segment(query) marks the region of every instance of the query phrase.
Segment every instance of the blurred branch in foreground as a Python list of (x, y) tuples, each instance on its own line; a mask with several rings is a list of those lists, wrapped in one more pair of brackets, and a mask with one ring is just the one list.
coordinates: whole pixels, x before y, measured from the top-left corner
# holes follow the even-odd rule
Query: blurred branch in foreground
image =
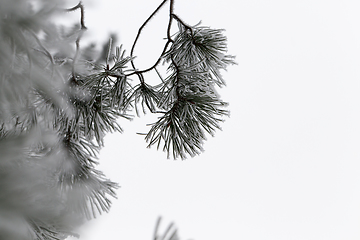
[(173, 223), (170, 223), (163, 234), (164, 235), (159, 235), (159, 229), (161, 221), (161, 216), (159, 216), (156, 223), (155, 228), (153, 239), (154, 240), (179, 240), (177, 229), (178, 228), (175, 228)]

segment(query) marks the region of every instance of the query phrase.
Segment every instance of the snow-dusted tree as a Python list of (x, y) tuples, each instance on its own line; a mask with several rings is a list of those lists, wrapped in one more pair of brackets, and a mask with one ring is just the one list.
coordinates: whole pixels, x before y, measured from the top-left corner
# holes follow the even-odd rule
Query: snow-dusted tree
[[(215, 86), (225, 85), (219, 71), (234, 63), (232, 56), (226, 55), (226, 39), (220, 30), (185, 24), (174, 12), (174, 0), (164, 0), (140, 28), (128, 57), (120, 47), (113, 47), (111, 39), (105, 52), (97, 54), (92, 46), (80, 47), (82, 35), (86, 28), (83, 3), (69, 9), (59, 0), (1, 0), (0, 5), (0, 239), (64, 239), (73, 233), (74, 229), (85, 220), (91, 218), (98, 212), (108, 211), (111, 204), (108, 196), (114, 196), (117, 184), (106, 179), (102, 173), (95, 168), (97, 153), (103, 145), (103, 138), (107, 132), (122, 131), (117, 121), (118, 117), (130, 118), (129, 114), (134, 108), (138, 113), (138, 108), (146, 109), (155, 114), (160, 114), (158, 122), (153, 123), (145, 139), (152, 145), (162, 146), (168, 157), (184, 159), (187, 155), (193, 156), (200, 153), (206, 132), (212, 135), (227, 111), (223, 109), (226, 105), (215, 91)], [(140, 70), (135, 67), (133, 52), (144, 27), (168, 1), (170, 6), (166, 44), (160, 57), (150, 69)], [(73, 27), (61, 27), (52, 21), (54, 15), (73, 11), (78, 11), (80, 23)], [(159, 74), (159, 85), (149, 86), (144, 77), (144, 72), (155, 71)], [(169, 67), (166, 75), (160, 73), (157, 68), (161, 62)], [(178, 34), (169, 34), (174, 22), (178, 22)], [(139, 84), (132, 85), (130, 79)]]

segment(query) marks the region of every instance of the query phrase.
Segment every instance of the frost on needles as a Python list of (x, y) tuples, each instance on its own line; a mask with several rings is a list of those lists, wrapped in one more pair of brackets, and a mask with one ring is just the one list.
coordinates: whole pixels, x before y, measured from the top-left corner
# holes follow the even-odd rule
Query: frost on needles
[[(117, 184), (109, 180), (96, 168), (98, 151), (103, 147), (103, 139), (108, 132), (123, 131), (117, 121), (119, 117), (129, 119), (133, 110), (139, 116), (139, 109), (159, 115), (158, 121), (151, 124), (145, 138), (149, 147), (155, 145), (165, 151), (168, 157), (185, 159), (188, 155), (195, 156), (203, 151), (202, 146), (207, 134), (212, 135), (228, 112), (225, 108), (227, 104), (221, 100), (215, 89), (226, 84), (220, 72), (234, 62), (234, 57), (226, 54), (226, 38), (221, 30), (186, 24), (174, 11), (174, 0), (164, 0), (139, 29), (129, 55), (120, 47), (113, 46), (112, 38), (103, 53), (96, 54), (93, 45), (83, 47), (80, 42), (86, 29), (84, 6), (81, 2), (74, 7), (66, 8), (60, 0), (36, 1), (23, 0), (11, 1), (0, 1), (0, 187), (0, 239), (64, 239), (73, 233), (75, 228), (86, 220), (110, 209), (111, 204), (110, 197), (116, 197), (115, 191)], [(138, 39), (142, 37), (142, 30), (153, 17), (166, 3), (170, 3), (167, 41), (159, 58), (150, 68), (141, 70), (135, 67), (134, 52)], [(61, 27), (51, 21), (53, 16), (60, 14), (79, 14), (79, 23), (72, 27)], [(155, 71), (159, 74), (159, 84), (152, 86), (146, 81), (144, 72)], [(176, 20), (179, 31), (174, 35), (169, 34)], [(167, 66), (166, 76), (158, 70), (160, 64)]]
[(219, 122), (222, 122), (221, 116), (229, 114), (224, 108), (227, 104), (220, 99), (215, 89), (215, 85), (221, 86), (225, 84), (220, 73), (220, 69), (225, 69), (229, 63), (233, 63), (233, 56), (225, 55), (226, 49), (226, 39), (222, 34), (222, 30), (214, 30), (207, 27), (191, 27), (183, 25), (182, 20), (179, 24), (179, 31), (171, 41), (172, 44), (169, 50), (162, 56), (169, 65), (169, 75), (159, 87), (158, 107), (165, 112), (156, 123), (152, 124), (152, 127), (146, 137), (150, 146), (156, 143), (159, 148), (161, 141), (164, 141), (163, 148), (168, 154), (168, 158), (171, 153), (174, 158), (186, 158), (186, 154), (194, 156), (202, 151), (202, 143), (206, 138), (205, 132), (213, 135), (216, 128), (220, 129)]

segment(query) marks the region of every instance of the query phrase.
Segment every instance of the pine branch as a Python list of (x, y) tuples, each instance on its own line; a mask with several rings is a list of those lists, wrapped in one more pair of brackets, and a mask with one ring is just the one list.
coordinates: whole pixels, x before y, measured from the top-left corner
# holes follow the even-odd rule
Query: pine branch
[[(223, 121), (219, 117), (228, 115), (227, 111), (220, 109), (228, 105), (221, 101), (213, 86), (215, 84), (222, 85), (224, 82), (219, 72), (220, 69), (225, 69), (228, 63), (233, 63), (232, 58), (223, 54), (226, 50), (225, 44), (226, 38), (221, 35), (221, 30), (211, 30), (207, 28), (198, 28), (193, 29), (185, 25), (176, 36), (169, 51), (164, 54), (163, 58), (170, 63), (169, 70), (173, 72), (164, 82), (161, 91), (160, 103), (159, 107), (168, 110), (152, 127), (145, 139), (149, 143), (148, 148), (155, 144), (159, 147), (161, 142), (164, 142), (163, 150), (167, 152), (169, 159), (171, 151), (175, 159), (179, 157), (186, 158), (186, 153), (192, 156), (199, 154), (203, 151), (202, 144), (206, 138), (204, 131), (213, 136), (215, 129), (220, 129), (218, 122)], [(177, 19), (181, 24), (182, 22), (178, 17)]]
[[(121, 132), (122, 128), (117, 121), (119, 117), (130, 119), (129, 112), (133, 110), (139, 115), (139, 107), (161, 115), (145, 136), (148, 146), (156, 145), (175, 159), (200, 154), (203, 150), (203, 142), (208, 135), (214, 135), (215, 130), (220, 128), (220, 123), (229, 112), (225, 110), (226, 104), (215, 91), (215, 85), (222, 86), (225, 82), (220, 73), (230, 64), (234, 64), (233, 57), (226, 54), (226, 39), (220, 30), (188, 25), (174, 12), (175, 0), (164, 0), (145, 21), (139, 29), (131, 49), (130, 56), (126, 56), (121, 47), (117, 47), (115, 55), (111, 55), (115, 44), (111, 37), (101, 60), (93, 61), (90, 53), (81, 53), (81, 39), (85, 30), (84, 9), (82, 2), (71, 8), (61, 10), (65, 12), (80, 11), (80, 24), (70, 29), (59, 30), (47, 20), (55, 10), (42, 9), (37, 13), (22, 9), (20, 14), (14, 10), (0, 20), (0, 70), (0, 149), (2, 158), (0, 160), (0, 184), (0, 210), (6, 209), (15, 210), (27, 220), (31, 235), (38, 239), (63, 239), (72, 234), (73, 230), (86, 219), (94, 218), (98, 214), (109, 211), (111, 204), (110, 197), (116, 197), (115, 190), (119, 185), (107, 179), (102, 172), (96, 170), (97, 156), (103, 144), (104, 136), (110, 132)], [(149, 68), (141, 70), (136, 69), (134, 61), (134, 50), (144, 28), (169, 1), (169, 18), (166, 32), (167, 40), (159, 58)], [(156, 70), (161, 82), (153, 87), (145, 81), (144, 73)], [(175, 240), (177, 235), (171, 225), (162, 237), (154, 236), (157, 240)], [(157, 68), (162, 61), (168, 65), (168, 75), (163, 77)], [(178, 33), (171, 35), (172, 24), (176, 20), (178, 24)], [(141, 82), (133, 86), (130, 79), (136, 74)], [(45, 38), (39, 37), (41, 32), (45, 34)], [(0, 10), (5, 9), (1, 1)], [(84, 50), (92, 50), (92, 45)]]

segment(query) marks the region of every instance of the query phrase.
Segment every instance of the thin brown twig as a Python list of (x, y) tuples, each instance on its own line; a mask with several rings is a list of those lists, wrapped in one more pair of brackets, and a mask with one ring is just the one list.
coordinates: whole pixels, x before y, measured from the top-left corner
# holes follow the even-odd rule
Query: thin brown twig
[(80, 8), (81, 14), (80, 25), (81, 23), (81, 29), (87, 29), (85, 25), (84, 14), (84, 4), (83, 6), (82, 1), (80, 1), (77, 5), (71, 8), (67, 9), (65, 9), (65, 11), (70, 12), (74, 11)]
[[(170, 16), (167, 33), (167, 37), (168, 41), (166, 43), (160, 56), (153, 66), (150, 67), (144, 70), (139, 71), (138, 69), (137, 71), (133, 60), (131, 60), (132, 67), (133, 67), (135, 71), (127, 75), (128, 76), (136, 74), (140, 77), (141, 74), (150, 71), (156, 67), (160, 62), (163, 55), (166, 51), (168, 46), (172, 41), (169, 34), (172, 20), (171, 16), (173, 7), (173, 0), (170, 0)], [(152, 18), (164, 5), (168, 0), (164, 0), (157, 8), (148, 18), (142, 25), (139, 29), (131, 49), (130, 56), (133, 57), (134, 50), (137, 42), (141, 34), (143, 29), (146, 25)]]
[[(167, 37), (168, 41), (166, 43), (160, 56), (153, 66), (150, 67), (144, 70), (139, 71), (138, 69), (137, 71), (133, 60), (131, 60), (131, 62), (132, 66), (135, 71), (127, 75), (128, 76), (136, 74), (139, 78), (142, 84), (143, 82), (144, 84), (144, 79), (142, 75), (142, 73), (144, 73), (153, 70), (160, 62), (163, 55), (166, 51), (169, 45), (169, 44), (173, 42), (170, 36), (170, 30), (172, 21), (172, 17), (171, 16), (173, 12), (173, 10), (174, 0), (170, 0), (170, 15), (167, 33)], [(146, 20), (139, 29), (131, 49), (130, 56), (133, 57), (134, 50), (137, 42), (141, 34), (143, 29), (148, 23), (155, 15), (165, 4), (168, 0), (164, 0), (157, 8)]]
[(136, 74), (140, 74), (153, 70), (160, 62), (170, 43), (172, 43), (172, 40), (168, 40), (165, 45), (160, 57), (158, 59), (153, 66), (150, 67), (146, 69), (142, 70), (136, 70), (133, 72), (126, 75), (126, 76), (130, 76)]
[[(134, 72), (128, 74), (125, 76), (130, 76), (136, 74), (139, 76), (140, 80), (142, 83), (144, 82), (142, 74), (146, 72), (150, 71), (157, 67), (166, 51), (167, 51), (169, 45), (175, 41), (171, 38), (171, 27), (173, 19), (177, 20), (177, 21), (187, 29), (190, 30), (191, 35), (193, 38), (193, 32), (192, 28), (188, 25), (175, 14), (174, 13), (174, 6), (175, 0), (170, 0), (169, 21), (167, 31), (167, 42), (166, 42), (162, 52), (156, 62), (150, 67), (146, 69), (142, 70), (136, 70), (135, 64), (134, 63), (132, 59), (131, 62)], [(158, 7), (151, 15), (143, 24), (139, 29), (131, 50), (130, 56), (133, 57), (133, 53), (137, 42), (141, 34), (142, 30), (151, 19), (163, 6), (167, 1), (168, 0), (164, 0)], [(176, 64), (172, 61), (174, 64), (176, 68), (177, 68)]]
[[(155, 15), (164, 5), (168, 0), (164, 0), (157, 8), (146, 20), (139, 29), (136, 37), (133, 43), (130, 54), (130, 57), (133, 57), (134, 50), (137, 42), (141, 34), (143, 29), (147, 24)], [(135, 65), (132, 58), (131, 63), (133, 68), (136, 69)]]
[(80, 41), (84, 32), (87, 28), (85, 25), (84, 14), (84, 7), (81, 1), (75, 6), (75, 7), (67, 9), (64, 11), (70, 12), (80, 9), (81, 14), (80, 19), (80, 31), (78, 36), (75, 42), (76, 46), (76, 50), (75, 55), (73, 60), (72, 69), (72, 76), (75, 81), (76, 79), (75, 66), (78, 59), (80, 47)]

